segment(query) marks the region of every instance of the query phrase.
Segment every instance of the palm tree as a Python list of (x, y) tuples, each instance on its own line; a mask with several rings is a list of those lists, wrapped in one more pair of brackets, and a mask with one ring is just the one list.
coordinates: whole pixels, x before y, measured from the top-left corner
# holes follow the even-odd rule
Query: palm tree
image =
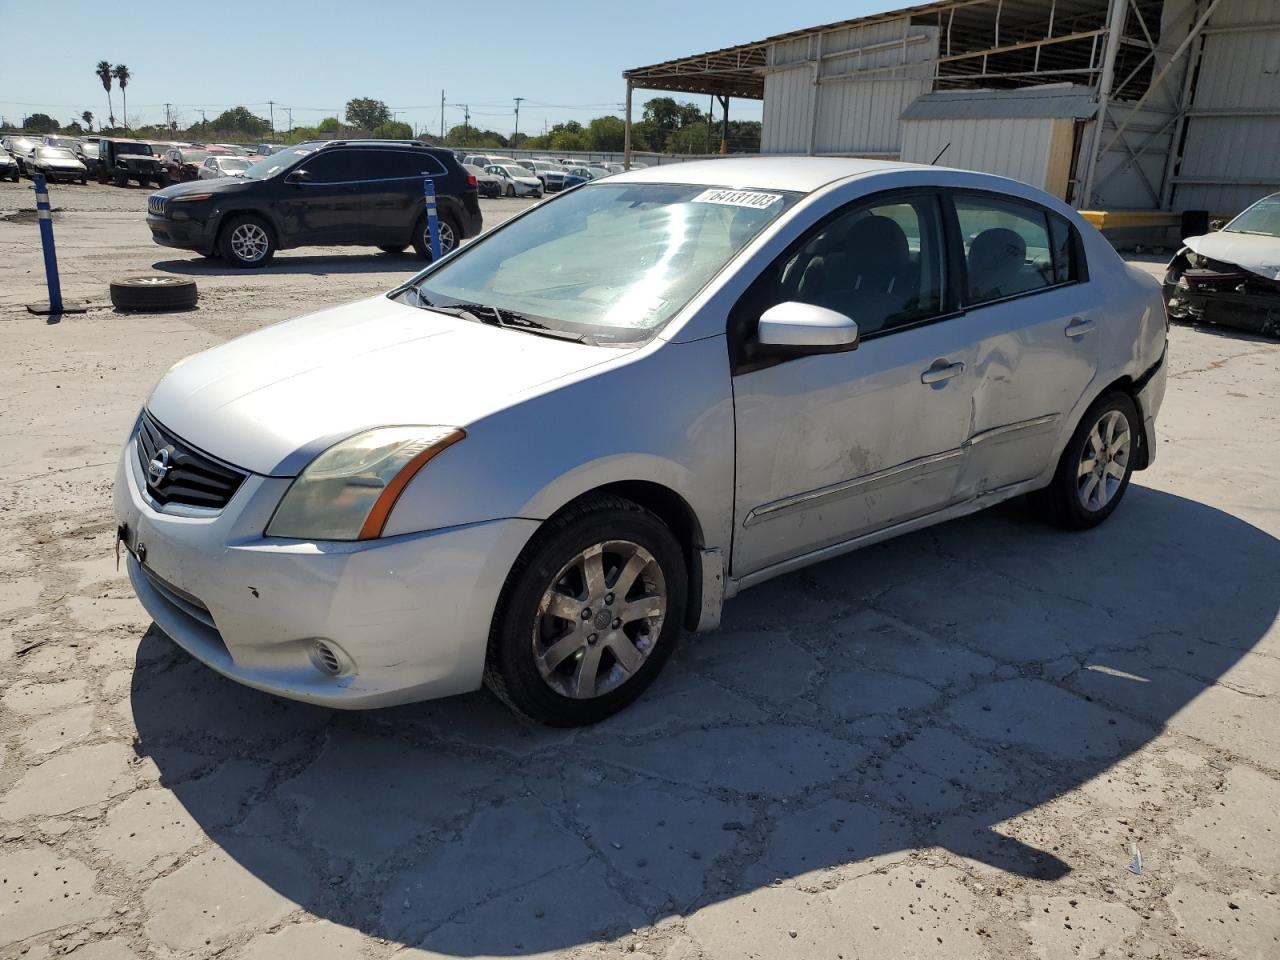
[(85, 123), (89, 131), (93, 132), (93, 124), (94, 116), (90, 110), (82, 111), (81, 118)]
[(114, 67), (113, 75), (117, 82), (121, 91), (122, 99), (122, 111), (123, 115), (122, 119), (126, 132), (129, 128), (129, 123), (127, 115), (127, 99), (125, 91), (130, 79), (130, 73), (129, 68), (125, 65), (121, 64)]
[(100, 80), (104, 89), (107, 93), (109, 106), (109, 112), (108, 117), (110, 124), (114, 127), (115, 121), (111, 99), (112, 73), (112, 67), (110, 63), (104, 60), (98, 63), (96, 69), (96, 73)]

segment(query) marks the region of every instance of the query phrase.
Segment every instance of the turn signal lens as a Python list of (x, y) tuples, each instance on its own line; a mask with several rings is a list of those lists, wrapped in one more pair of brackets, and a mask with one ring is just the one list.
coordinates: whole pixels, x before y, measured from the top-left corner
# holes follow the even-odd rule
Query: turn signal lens
[(362, 540), (380, 537), (396, 501), (415, 474), (438, 454), (466, 436), (460, 428), (434, 426), (377, 427), (338, 443), (315, 458), (290, 486), (267, 527), (266, 535), (311, 540)]

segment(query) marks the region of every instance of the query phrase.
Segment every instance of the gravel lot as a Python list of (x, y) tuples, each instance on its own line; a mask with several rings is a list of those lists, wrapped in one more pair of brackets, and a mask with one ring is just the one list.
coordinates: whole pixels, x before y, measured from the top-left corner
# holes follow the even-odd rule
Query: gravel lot
[[(1038, 526), (1017, 503), (860, 552), (749, 591), (728, 605), (722, 631), (686, 642), (646, 698), (621, 716), (590, 730), (554, 731), (521, 725), (485, 694), (366, 714), (341, 714), (282, 701), (228, 683), (183, 654), (152, 627), (114, 564), (110, 488), (114, 463), (142, 397), (178, 358), (277, 320), (386, 289), (418, 266), (415, 258), (318, 249), (285, 252), (268, 271), (240, 272), (152, 245), (142, 217), (147, 191), (94, 186), (53, 189), (65, 294), (96, 305), (51, 325), (21, 307), (44, 296), (38, 237), (28, 184), (0, 184), (0, 397), (0, 958), (338, 957), (541, 956), (799, 960), (868, 958), (1277, 957), (1280, 953), (1280, 366), (1280, 345), (1214, 329), (1175, 327), (1157, 462), (1102, 529), (1072, 537)], [(176, 315), (121, 315), (104, 306), (108, 279), (158, 269), (200, 278), (200, 309)], [(484, 201), (490, 226), (524, 206), (522, 201)]]

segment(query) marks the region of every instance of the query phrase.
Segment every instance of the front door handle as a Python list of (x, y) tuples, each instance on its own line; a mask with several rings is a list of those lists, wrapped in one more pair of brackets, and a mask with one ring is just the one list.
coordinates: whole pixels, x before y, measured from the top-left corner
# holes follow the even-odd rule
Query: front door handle
[(921, 382), (925, 384), (932, 384), (948, 380), (963, 372), (964, 366), (963, 362), (947, 363), (943, 361), (938, 361), (921, 374)]
[(1074, 317), (1065, 329), (1065, 335), (1069, 338), (1075, 339), (1085, 335), (1094, 329), (1094, 322), (1080, 317)]

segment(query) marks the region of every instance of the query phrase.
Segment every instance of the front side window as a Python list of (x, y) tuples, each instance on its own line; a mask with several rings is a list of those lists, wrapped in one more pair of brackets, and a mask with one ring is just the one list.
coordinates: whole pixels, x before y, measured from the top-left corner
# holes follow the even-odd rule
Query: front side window
[(938, 199), (934, 195), (926, 194), (868, 203), (862, 202), (822, 223), (774, 268), (773, 293), (766, 293), (762, 308), (784, 301), (798, 301), (832, 309), (855, 320), (863, 337), (935, 317), (943, 312), (944, 268), (944, 245)]
[(643, 340), (665, 324), (733, 258), (739, 251), (799, 198), (797, 194), (779, 191), (734, 190), (682, 184), (605, 184), (575, 191), (518, 218), (480, 242), (461, 251), (416, 284), (417, 300), (423, 306), (479, 305), (525, 316), (545, 326), (604, 341)]
[(1078, 278), (1073, 231), (1066, 221), (1047, 210), (1033, 204), (996, 196), (961, 195), (955, 198), (955, 211), (963, 245), (967, 272), (966, 305), (976, 305), (1003, 299), (1066, 283)]

